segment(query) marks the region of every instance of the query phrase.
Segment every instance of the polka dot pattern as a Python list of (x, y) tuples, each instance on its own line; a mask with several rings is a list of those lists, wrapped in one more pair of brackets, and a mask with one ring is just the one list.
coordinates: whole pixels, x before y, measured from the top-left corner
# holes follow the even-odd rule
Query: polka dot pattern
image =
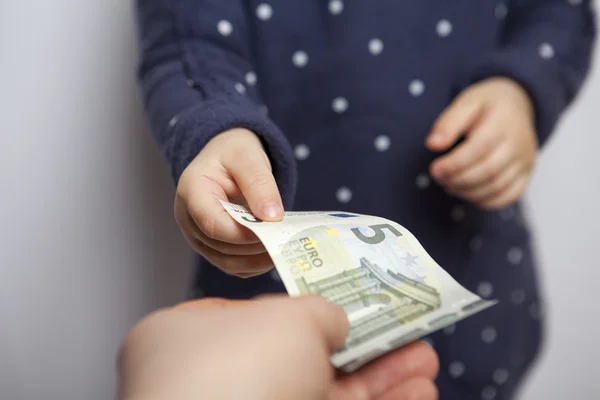
[(232, 25), (229, 21), (225, 20), (222, 20), (218, 22), (217, 28), (219, 33), (223, 36), (230, 36), (233, 30), (233, 26)]
[(421, 189), (425, 189), (430, 186), (431, 181), (430, 176), (426, 173), (422, 173), (417, 176), (417, 177), (415, 181), (417, 188)]
[(241, 94), (245, 94), (246, 92), (246, 87), (241, 83), (239, 82), (234, 85), (234, 86), (237, 92)]
[(539, 54), (542, 59), (547, 60), (552, 59), (554, 56), (554, 48), (548, 43), (542, 43), (539, 48)]
[(485, 298), (489, 298), (492, 296), (493, 290), (493, 285), (488, 281), (483, 281), (478, 284), (477, 288), (477, 292), (481, 297)]
[(418, 79), (414, 79), (416, 80), (411, 81), (409, 85), (409, 92), (412, 96), (417, 97), (421, 96), (424, 92), (425, 91), (425, 87), (424, 82)]
[(523, 252), (521, 248), (517, 247), (512, 247), (507, 253), (507, 259), (509, 263), (514, 265), (519, 264), (522, 260), (523, 256)]
[(501, 2), (502, 3), (498, 3), (495, 9), (495, 14), (496, 18), (500, 19), (504, 19), (507, 15), (508, 11), (507, 5), (505, 3)]
[(348, 107), (348, 101), (343, 97), (338, 97), (333, 100), (332, 105), (333, 110), (337, 113), (342, 113), (346, 111)]
[(458, 378), (460, 377), (464, 374), (465, 370), (465, 366), (462, 362), (458, 361), (454, 361), (449, 364), (448, 371), (449, 375), (453, 378)]
[(344, 8), (344, 4), (342, 0), (330, 0), (328, 6), (329, 12), (333, 15), (338, 15), (342, 12)]
[(378, 55), (382, 53), (384, 47), (383, 42), (380, 40), (382, 39), (374, 38), (369, 41), (368, 46), (369, 52), (373, 55)]
[(299, 68), (301, 68), (307, 65), (308, 61), (308, 56), (306, 52), (299, 50), (300, 51), (296, 51), (292, 56), (292, 59), (293, 65)]
[(484, 343), (489, 344), (493, 343), (496, 339), (497, 335), (497, 331), (494, 327), (488, 326), (483, 329), (481, 333), (481, 338)]
[(493, 400), (496, 398), (497, 394), (497, 389), (492, 386), (488, 386), (484, 387), (481, 393), (481, 399), (484, 400)]
[(299, 144), (294, 148), (294, 152), (296, 159), (301, 160), (306, 160), (310, 155), (310, 150), (308, 146), (304, 144)]
[(391, 142), (390, 138), (386, 135), (380, 135), (375, 138), (374, 145), (377, 151), (382, 152), (386, 151), (389, 149)]
[(270, 20), (273, 14), (273, 12), (272, 8), (269, 4), (265, 3), (262, 3), (257, 6), (256, 12), (257, 16), (260, 20), (265, 21)]
[(501, 385), (505, 383), (508, 379), (509, 375), (509, 373), (507, 370), (503, 368), (498, 368), (500, 369), (496, 369), (493, 373), (493, 380), (497, 385)]
[(251, 71), (250, 71), (246, 73), (245, 78), (247, 84), (252, 86), (256, 84), (257, 80), (257, 77), (255, 73)]
[(345, 187), (340, 187), (336, 192), (336, 197), (339, 202), (344, 204), (349, 202), (352, 198), (352, 192), (349, 188)]
[(443, 19), (438, 22), (436, 26), (436, 30), (437, 34), (441, 37), (446, 37), (450, 35), (452, 31), (453, 27), (449, 20)]

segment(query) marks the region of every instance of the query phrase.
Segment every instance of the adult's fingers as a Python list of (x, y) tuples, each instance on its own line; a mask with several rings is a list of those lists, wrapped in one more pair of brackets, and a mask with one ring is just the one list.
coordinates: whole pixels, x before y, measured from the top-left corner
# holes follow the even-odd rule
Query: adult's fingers
[(472, 91), (461, 95), (446, 108), (438, 118), (434, 124), (431, 132), (426, 140), (426, 146), (433, 151), (443, 151), (449, 148), (475, 124), (483, 109), (483, 103), (474, 96)]
[(330, 302), (319, 296), (300, 296), (291, 299), (310, 317), (322, 338), (325, 342), (330, 352), (338, 350), (344, 343), (347, 337), (349, 329), (349, 322), (345, 312), (342, 308)]
[(342, 377), (334, 389), (335, 398), (352, 400), (377, 399), (392, 389), (400, 383), (414, 378), (421, 377), (432, 380), (438, 375), (439, 362), (434, 350), (429, 346), (421, 342), (417, 342), (403, 347), (380, 358), (369, 364), (352, 374)]
[(437, 400), (439, 396), (437, 388), (432, 380), (424, 377), (417, 377), (401, 383), (397, 385), (380, 397), (376, 398), (378, 400)]
[(269, 221), (279, 221), (283, 216), (283, 207), (281, 197), (268, 158), (262, 149), (250, 146), (242, 150), (227, 155), (223, 160), (223, 164), (226, 169), (231, 175), (239, 187), (251, 210), (256, 217), (262, 220)]

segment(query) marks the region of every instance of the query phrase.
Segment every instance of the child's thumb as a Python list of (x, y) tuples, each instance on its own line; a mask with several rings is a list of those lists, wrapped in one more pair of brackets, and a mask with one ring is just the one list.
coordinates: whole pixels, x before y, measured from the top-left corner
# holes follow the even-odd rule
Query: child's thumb
[(234, 179), (241, 191), (252, 212), (257, 218), (267, 221), (279, 221), (283, 216), (283, 207), (281, 197), (267, 157), (263, 151), (251, 151), (250, 147), (243, 155), (233, 161), (231, 165), (227, 169)]
[(456, 99), (437, 119), (431, 132), (426, 141), (426, 146), (433, 151), (445, 151), (455, 144), (459, 138), (465, 134), (473, 125), (476, 122), (482, 108), (481, 102), (472, 96), (467, 94)]

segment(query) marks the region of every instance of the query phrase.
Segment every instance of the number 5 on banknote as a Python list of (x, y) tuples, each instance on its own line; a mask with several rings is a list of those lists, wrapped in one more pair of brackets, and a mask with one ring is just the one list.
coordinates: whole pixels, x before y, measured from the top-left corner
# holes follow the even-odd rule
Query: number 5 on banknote
[(243, 206), (222, 202), (225, 209), (236, 221), (252, 230), (265, 245), (289, 294), (293, 296), (309, 294), (321, 295), (345, 309), (351, 324), (349, 335), (343, 347), (332, 356), (332, 363), (343, 370), (349, 372), (383, 354), (492, 306), (496, 301), (482, 299), (464, 288), (435, 262), (411, 233), (401, 225), (383, 218), (342, 212), (286, 212), (282, 222), (260, 222)]

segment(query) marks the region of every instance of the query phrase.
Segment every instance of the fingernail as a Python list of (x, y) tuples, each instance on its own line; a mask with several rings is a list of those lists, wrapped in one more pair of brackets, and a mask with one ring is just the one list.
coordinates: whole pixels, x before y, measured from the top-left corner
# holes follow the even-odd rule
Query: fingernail
[(278, 203), (274, 202), (267, 202), (261, 207), (261, 211), (266, 218), (272, 219), (276, 218), (281, 214), (282, 210), (282, 208)]

